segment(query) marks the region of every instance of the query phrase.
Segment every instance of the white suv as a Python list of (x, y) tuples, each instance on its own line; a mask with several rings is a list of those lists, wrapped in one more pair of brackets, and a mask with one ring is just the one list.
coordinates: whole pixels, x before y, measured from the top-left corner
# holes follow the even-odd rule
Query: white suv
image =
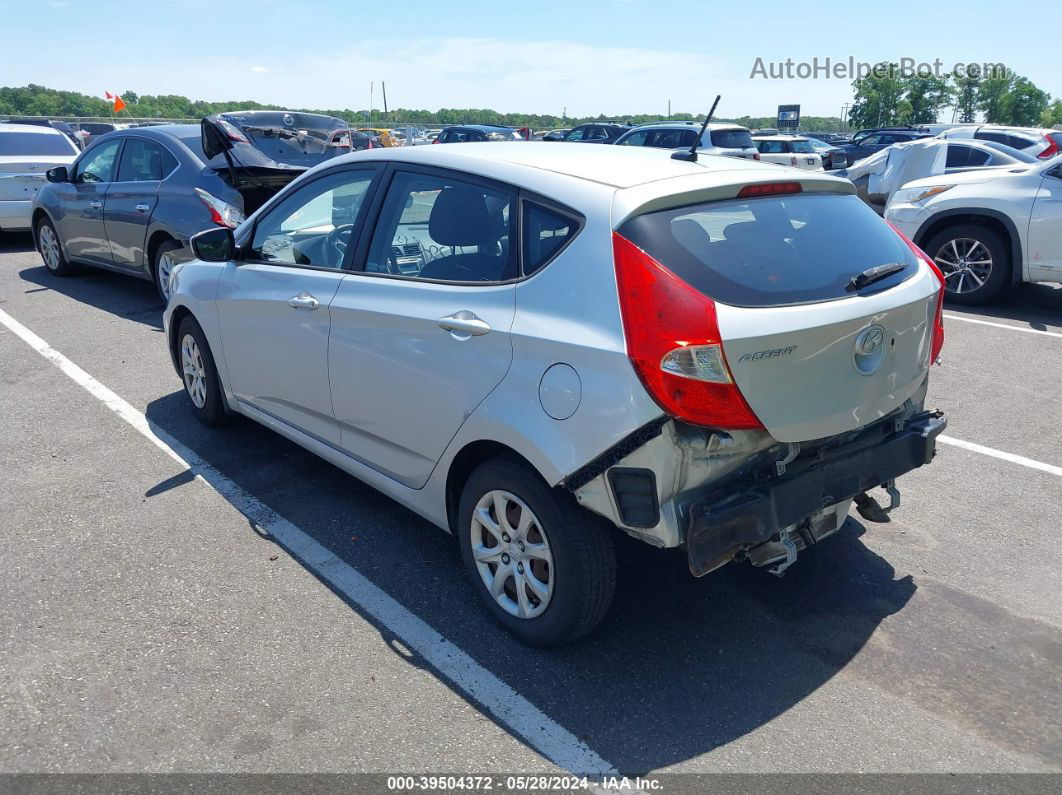
[(675, 159), (669, 150), (520, 143), (375, 149), (330, 160), (289, 185), (236, 230), (215, 228), (192, 238), (197, 258), (175, 269), (165, 323), (171, 353), (193, 412), (208, 424), (242, 413), (304, 446), (457, 536), (471, 580), (492, 615), (526, 642), (553, 644), (588, 632), (604, 615), (616, 586), (613, 536), (617, 529), (657, 547), (684, 547), (690, 570), (698, 577), (735, 559), (783, 573), (801, 551), (839, 530), (854, 499), (865, 518), (881, 521), (883, 509), (865, 492), (883, 485), (896, 505), (895, 479), (931, 461), (944, 418), (923, 408), (930, 368), (942, 347), (942, 280), (929, 262), (860, 200), (847, 180), (731, 158)]
[(1043, 160), (1048, 160), (1062, 153), (1062, 131), (1042, 128), (1011, 127), (998, 125), (981, 125), (952, 128), (940, 133), (937, 137), (951, 139), (974, 139), (1002, 144), (1021, 151)]
[(978, 304), (1001, 297), (1021, 282), (1062, 281), (1062, 155), (1042, 164), (1030, 164), (1007, 169), (988, 169), (929, 177), (908, 183), (893, 194), (885, 210), (885, 218), (930, 254), (945, 276), (947, 298), (955, 303)]

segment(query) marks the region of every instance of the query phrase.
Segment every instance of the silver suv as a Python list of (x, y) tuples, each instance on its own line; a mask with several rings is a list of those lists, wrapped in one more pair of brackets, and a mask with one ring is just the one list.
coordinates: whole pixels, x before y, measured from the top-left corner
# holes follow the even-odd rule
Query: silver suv
[(215, 228), (193, 238), (195, 258), (174, 270), (165, 322), (170, 350), (194, 413), (209, 425), (240, 413), (297, 442), (457, 536), (471, 580), (495, 618), (527, 643), (554, 644), (585, 634), (605, 616), (616, 582), (613, 538), (617, 529), (657, 547), (682, 548), (697, 577), (736, 559), (782, 573), (803, 549), (839, 530), (854, 499), (866, 518), (881, 520), (886, 510), (867, 491), (885, 486), (895, 506), (897, 477), (932, 460), (943, 417), (923, 409), (929, 370), (942, 348), (941, 276), (923, 254), (860, 202), (851, 183), (824, 175), (724, 158), (674, 159), (671, 152), (623, 147), (569, 147), (527, 142), (371, 150), (335, 159), (296, 180), (235, 230)]
[[(702, 122), (672, 122), (647, 123), (634, 128), (627, 132), (616, 141), (616, 145), (635, 146), (675, 149), (689, 149), (696, 141)], [(762, 159), (748, 129), (731, 123), (709, 123), (698, 145), (698, 151), (702, 153), (756, 160)]]

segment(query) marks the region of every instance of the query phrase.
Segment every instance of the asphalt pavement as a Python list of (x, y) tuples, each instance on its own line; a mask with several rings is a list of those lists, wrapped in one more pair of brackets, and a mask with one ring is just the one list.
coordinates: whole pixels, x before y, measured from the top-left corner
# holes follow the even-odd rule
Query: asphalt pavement
[(0, 772), (546, 772), (597, 764), (632, 775), (671, 772), (1062, 772), (1062, 519), (1062, 287), (1028, 285), (1008, 304), (982, 311), (949, 309), (943, 367), (933, 369), (929, 404), (946, 410), (950, 423), (935, 463), (902, 479), (902, 506), (889, 524), (864, 524), (854, 514), (841, 533), (800, 559), (782, 580), (736, 564), (699, 580), (689, 576), (684, 556), (621, 538), (617, 599), (607, 619), (591, 637), (557, 650), (528, 650), (491, 623), (465, 579), (454, 540), (363, 484), (248, 420), (210, 431), (192, 417), (164, 347), (160, 307), (151, 284), (98, 270), (62, 280), (47, 274), (27, 235), (0, 236), (0, 310), (50, 347), (33, 346), (8, 323), (0, 333)]

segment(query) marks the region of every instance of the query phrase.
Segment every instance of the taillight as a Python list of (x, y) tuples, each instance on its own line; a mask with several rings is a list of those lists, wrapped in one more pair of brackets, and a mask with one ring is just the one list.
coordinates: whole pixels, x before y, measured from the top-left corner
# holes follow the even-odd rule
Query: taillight
[(802, 189), (801, 183), (793, 181), (785, 182), (754, 183), (745, 186), (741, 188), (736, 198), (741, 199), (767, 196), (771, 196), (800, 193)]
[(216, 197), (201, 188), (194, 189), (197, 196), (207, 208), (210, 213), (212, 222), (219, 225), (234, 228), (244, 221), (245, 217), (239, 209)]
[(763, 429), (762, 425), (733, 382), (725, 356), (713, 301), (680, 279), (626, 238), (614, 232), (614, 254), (621, 311), (629, 358), (650, 395), (671, 416), (694, 424), (730, 429)]
[(236, 142), (249, 143), (247, 139), (237, 127), (224, 119), (218, 119), (218, 123), (225, 131), (229, 139)]
[(435, 137), (437, 138), (433, 139), (432, 144), (436, 144), (440, 143), (440, 139), (439, 137)]
[(917, 258), (925, 263), (935, 275), (940, 285), (936, 305), (932, 342), (929, 363), (934, 363), (940, 354), (944, 343), (943, 307), (945, 292), (945, 277), (940, 269), (927, 254), (890, 221), (886, 221), (890, 227), (905, 241)]
[(759, 153), (755, 153), (752, 155), (752, 159), (757, 161), (761, 160), (761, 157)]
[(1053, 136), (1049, 135), (1045, 135), (1044, 137), (1048, 144), (1048, 148), (1039, 154), (1037, 158), (1044, 159), (1049, 159), (1059, 154), (1062, 150)]

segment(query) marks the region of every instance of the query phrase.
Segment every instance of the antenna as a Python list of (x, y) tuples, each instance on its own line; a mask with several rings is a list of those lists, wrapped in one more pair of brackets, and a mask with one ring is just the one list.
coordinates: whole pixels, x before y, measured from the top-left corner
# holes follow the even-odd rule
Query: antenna
[(721, 95), (717, 95), (702, 125), (701, 130), (691, 146), (689, 151), (677, 151), (672, 154), (672, 159), (688, 161), (689, 162), (697, 162), (697, 149), (703, 139), (704, 134), (711, 119), (721, 98)]

